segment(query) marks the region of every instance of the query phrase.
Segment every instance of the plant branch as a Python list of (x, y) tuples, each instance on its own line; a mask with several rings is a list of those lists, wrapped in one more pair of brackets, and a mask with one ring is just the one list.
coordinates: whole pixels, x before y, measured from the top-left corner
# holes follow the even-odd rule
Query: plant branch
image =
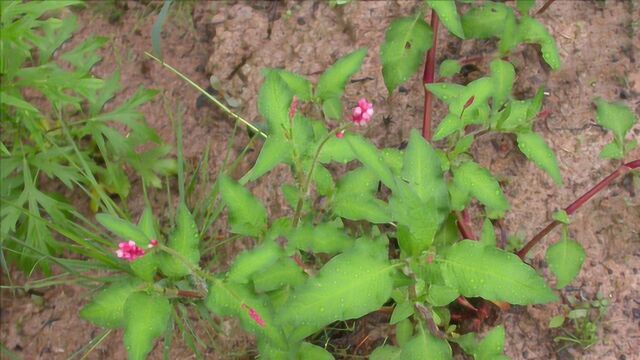
[[(598, 193), (612, 183), (614, 180), (632, 170), (640, 168), (640, 158), (622, 165), (612, 173), (606, 177), (593, 187), (564, 209), (567, 214), (571, 215)], [(543, 238), (557, 226), (560, 222), (554, 220), (554, 221), (550, 223), (530, 240), (517, 254), (522, 259), (524, 259), (530, 249), (534, 246)]]
[(457, 221), (457, 225), (460, 232), (464, 239), (477, 240), (477, 238), (472, 230), (468, 219), (466, 214), (467, 210), (466, 208), (461, 212), (457, 212), (455, 213)]
[(555, 1), (556, 0), (547, 0), (545, 4), (537, 11), (535, 15), (537, 15), (541, 14), (549, 8)]
[(439, 21), (436, 11), (432, 10), (431, 17), (431, 27), (433, 31), (433, 41), (432, 46), (426, 54), (423, 78), (423, 84), (425, 93), (424, 102), (424, 108), (423, 123), (422, 136), (430, 143), (432, 136), (431, 127), (432, 117), (431, 119), (433, 94), (427, 90), (426, 85), (434, 82), (435, 74), (435, 59), (437, 44)]

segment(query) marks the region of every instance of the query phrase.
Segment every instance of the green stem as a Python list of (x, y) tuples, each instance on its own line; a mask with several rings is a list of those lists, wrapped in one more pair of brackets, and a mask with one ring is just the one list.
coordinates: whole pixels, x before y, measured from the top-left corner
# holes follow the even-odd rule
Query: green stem
[(303, 186), (302, 191), (298, 200), (292, 224), (294, 228), (298, 225), (300, 218), (304, 201), (308, 194), (313, 173), (321, 151), (323, 147), (330, 138), (334, 136), (338, 133), (348, 128), (352, 124), (344, 124), (328, 133), (318, 147), (315, 154), (308, 174)]
[(151, 54), (145, 51), (145, 55), (151, 58), (172, 72), (177, 75), (189, 84), (195, 88), (201, 93), (213, 102), (224, 112), (231, 117), (236, 120), (241, 122), (253, 131), (257, 133), (265, 139), (269, 136), (247, 120), (235, 113), (227, 107), (221, 102), (210, 94), (205, 90), (179, 71), (163, 61)]

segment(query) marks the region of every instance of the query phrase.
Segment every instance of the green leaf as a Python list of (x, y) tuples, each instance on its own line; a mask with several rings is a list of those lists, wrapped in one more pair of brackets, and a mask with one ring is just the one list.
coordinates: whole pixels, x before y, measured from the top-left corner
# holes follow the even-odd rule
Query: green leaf
[(439, 158), (432, 147), (420, 134), (417, 130), (413, 129), (410, 133), (409, 142), (405, 151), (402, 172), (402, 177), (413, 189), (423, 202), (435, 202), (436, 206), (446, 211), (448, 210), (448, 202), (447, 187), (443, 175)]
[(402, 350), (397, 347), (389, 345), (385, 345), (376, 348), (370, 355), (369, 358), (371, 360), (401, 360)]
[(564, 324), (565, 318), (563, 315), (559, 315), (552, 317), (549, 322), (548, 327), (549, 328), (551, 329), (560, 327)]
[(621, 143), (627, 133), (633, 126), (636, 121), (634, 114), (630, 109), (621, 103), (611, 102), (607, 102), (600, 98), (593, 100), (597, 107), (597, 123), (604, 128), (612, 132), (617, 140)]
[(542, 108), (542, 104), (544, 97), (544, 86), (540, 86), (537, 91), (536, 94), (533, 99), (531, 99), (530, 105), (527, 111), (527, 119), (530, 120), (534, 119), (539, 113)]
[(543, 170), (552, 178), (557, 185), (561, 185), (563, 183), (562, 179), (555, 155), (552, 151), (538, 134), (531, 132), (517, 133), (518, 147), (526, 157)]
[(259, 292), (266, 292), (276, 290), (286, 286), (296, 286), (301, 284), (306, 280), (306, 276), (300, 267), (290, 258), (282, 258), (270, 266), (259, 270), (263, 270), (255, 273), (254, 273), (252, 277), (255, 289)]
[(429, 287), (426, 300), (433, 306), (446, 306), (452, 302), (461, 295), (456, 289), (447, 286), (435, 284), (431, 284)]
[(302, 339), (334, 321), (357, 318), (377, 309), (389, 299), (393, 285), (392, 274), (393, 267), (388, 262), (385, 247), (375, 244), (370, 240), (364, 239), (350, 250), (335, 257), (322, 267), (316, 277), (310, 279), (295, 290), (277, 316), (280, 323), (298, 327), (293, 336), (296, 339)]
[(399, 345), (402, 346), (408, 342), (413, 336), (414, 332), (414, 325), (410, 319), (406, 319), (399, 322), (396, 326), (396, 338)]
[(515, 77), (515, 70), (512, 64), (502, 60), (497, 59), (492, 61), (490, 65), (491, 73), (491, 77), (495, 85), (493, 96), (493, 108), (497, 110), (508, 100), (511, 94)]
[(277, 138), (280, 139), (282, 134), (289, 130), (289, 121), (288, 114), (293, 95), (287, 85), (279, 74), (271, 72), (266, 74), (264, 82), (260, 89), (258, 97), (258, 111), (267, 121), (269, 128), (269, 136), (278, 135)]
[(448, 360), (452, 359), (452, 351), (450, 346), (446, 340), (437, 338), (428, 332), (420, 329), (420, 332), (400, 348), (402, 349), (401, 359), (412, 360), (421, 360), (425, 359), (434, 360)]
[(287, 246), (291, 246), (296, 249), (316, 253), (324, 253), (333, 254), (344, 251), (353, 245), (354, 240), (346, 234), (342, 228), (340, 220), (332, 222), (324, 222), (314, 226), (306, 224), (295, 229), (288, 237), (289, 242)]
[(128, 280), (114, 283), (102, 290), (87, 304), (80, 310), (80, 316), (84, 319), (98, 326), (113, 329), (123, 327), (125, 323), (124, 312), (124, 304), (127, 299), (137, 288), (140, 283), (139, 280)]
[(334, 359), (333, 355), (325, 349), (316, 345), (311, 344), (307, 342), (303, 342), (298, 353), (298, 359), (309, 360), (330, 360)]
[(449, 105), (458, 99), (465, 87), (461, 85), (450, 83), (434, 83), (430, 84), (426, 84), (426, 89), (439, 99), (445, 103)]
[(269, 136), (264, 143), (253, 168), (238, 181), (242, 184), (255, 180), (259, 178), (274, 168), (278, 164), (287, 162), (290, 157), (291, 149), (291, 144), (286, 140), (282, 134), (277, 135), (275, 134)]
[(516, 6), (521, 15), (524, 16), (528, 15), (530, 10), (535, 4), (535, 0), (516, 0)]
[(565, 210), (561, 210), (554, 212), (554, 214), (552, 216), (553, 219), (563, 224), (569, 225), (570, 224), (570, 220), (569, 216)]
[(324, 115), (328, 118), (332, 120), (338, 120), (342, 119), (344, 111), (342, 103), (339, 97), (332, 97), (324, 100), (322, 104), (322, 108)]
[(462, 16), (461, 21), (466, 39), (487, 39), (493, 37), (497, 37), (502, 36), (506, 18), (514, 12), (504, 4), (488, 1), (479, 6), (472, 8)]
[(484, 221), (483, 226), (481, 232), (481, 236), (479, 242), (484, 245), (493, 246), (497, 245), (496, 244), (496, 237), (494, 228), (492, 223), (487, 217)]
[(141, 230), (135, 225), (114, 216), (106, 214), (96, 214), (96, 220), (106, 228), (124, 241), (133, 240), (139, 247), (146, 248), (149, 243), (149, 239), (142, 230)]
[(446, 59), (440, 64), (439, 69), (439, 73), (440, 77), (449, 77), (453, 76), (458, 73), (461, 69), (462, 67), (460, 63), (456, 60)]
[(456, 186), (475, 197), (484, 205), (502, 214), (509, 209), (509, 205), (504, 195), (500, 186), (491, 173), (473, 161), (465, 162), (453, 171), (454, 179)]
[(362, 48), (344, 56), (337, 61), (320, 76), (316, 89), (316, 96), (323, 100), (326, 100), (332, 98), (339, 98), (343, 93), (347, 82), (355, 73), (359, 71), (367, 52), (367, 48)]
[(474, 356), (475, 360), (492, 360), (501, 359), (503, 354), (504, 345), (505, 337), (505, 331), (503, 326), (497, 326), (490, 331), (479, 343), (477, 347), (474, 352)]
[(585, 251), (579, 243), (567, 237), (561, 240), (555, 244), (549, 247), (546, 253), (546, 260), (552, 273), (556, 276), (557, 281), (556, 288), (561, 289), (570, 283), (578, 275), (585, 257)]
[(167, 246), (171, 248), (181, 255), (183, 259), (179, 259), (172, 255), (166, 254), (160, 263), (161, 270), (167, 277), (180, 277), (190, 274), (190, 268), (182, 261), (184, 260), (193, 266), (198, 266), (200, 258), (199, 243), (199, 236), (196, 224), (192, 215), (184, 203), (180, 203), (176, 215), (176, 228), (170, 236)]
[(519, 37), (522, 42), (538, 44), (541, 48), (542, 56), (546, 63), (554, 70), (560, 69), (561, 61), (558, 52), (555, 40), (549, 33), (543, 24), (530, 17), (522, 17), (518, 28)]
[(319, 156), (319, 160), (321, 163), (338, 162), (344, 164), (356, 159), (356, 156), (350, 146), (348, 142), (343, 139), (338, 138), (334, 136), (330, 138), (326, 142), (322, 148)]
[(618, 143), (619, 142), (611, 142), (603, 147), (599, 155), (601, 159), (622, 159), (624, 156), (624, 152), (623, 150)]
[(270, 266), (280, 259), (283, 254), (281, 247), (276, 242), (267, 242), (249, 251), (245, 251), (236, 257), (227, 275), (228, 280), (237, 283), (246, 284), (252, 275)]
[(529, 101), (514, 100), (514, 101), (509, 102), (505, 110), (501, 114), (505, 118), (498, 120), (497, 129), (504, 131), (516, 131), (520, 129), (528, 130), (532, 127), (528, 117), (528, 112), (530, 108), (530, 104)]
[(427, 2), (432, 9), (435, 10), (440, 20), (443, 24), (451, 33), (460, 38), (464, 40), (464, 33), (459, 14), (458, 14), (455, 2), (454, 0), (427, 0)]
[(427, 23), (422, 19), (420, 13), (415, 16), (399, 18), (393, 21), (388, 28), (385, 34), (385, 39), (380, 49), (380, 59), (382, 66), (382, 70), (385, 86), (390, 94), (394, 89), (409, 79), (412, 75), (416, 73), (419, 67), (423, 63), (424, 53), (431, 48), (433, 40), (433, 32)]
[(393, 325), (407, 318), (413, 314), (413, 301), (407, 300), (396, 305), (393, 312), (389, 324)]
[(433, 136), (433, 140), (436, 141), (443, 139), (448, 136), (458, 131), (462, 130), (465, 126), (464, 122), (457, 116), (449, 112), (445, 117), (439, 124)]
[(291, 92), (296, 96), (302, 101), (311, 101), (312, 97), (312, 85), (310, 81), (299, 75), (285, 70), (279, 69), (264, 69), (262, 74), (277, 73), (287, 85)]
[(464, 297), (480, 297), (493, 301), (503, 301), (520, 305), (546, 303), (558, 300), (555, 295), (540, 276), (528, 265), (522, 262), (516, 255), (491, 246), (485, 246), (475, 241), (463, 240), (446, 251), (444, 258), (440, 259), (442, 274), (447, 286), (457, 289)]
[(346, 140), (359, 161), (368, 169), (375, 174), (384, 185), (393, 190), (395, 186), (395, 179), (390, 169), (386, 164), (378, 149), (372, 144), (370, 142), (359, 136), (352, 136), (351, 134), (347, 134), (343, 140)]
[(124, 306), (125, 325), (124, 328), (124, 342), (130, 360), (144, 360), (153, 348), (153, 344), (157, 337), (162, 336), (171, 318), (171, 306), (169, 302), (166, 298), (156, 295), (150, 295), (138, 292), (130, 295)]
[(332, 204), (333, 212), (339, 216), (351, 220), (366, 220), (373, 223), (386, 223), (391, 221), (391, 216), (386, 203), (374, 197), (378, 187), (378, 179), (374, 173), (366, 168), (362, 167), (354, 170), (344, 175), (338, 182), (335, 196)]
[[(140, 278), (147, 281), (152, 281), (155, 275), (158, 266), (157, 261), (157, 253), (150, 253), (134, 261), (130, 264), (132, 271)], [(153, 216), (152, 210), (150, 207), (146, 207), (139, 221), (138, 226), (145, 234), (148, 238), (157, 240), (156, 222)]]
[(225, 175), (219, 177), (220, 193), (223, 201), (227, 207), (229, 215), (229, 221), (231, 225), (231, 231), (238, 234), (256, 237), (265, 229), (267, 222), (267, 212), (263, 206), (250, 192), (227, 176)]

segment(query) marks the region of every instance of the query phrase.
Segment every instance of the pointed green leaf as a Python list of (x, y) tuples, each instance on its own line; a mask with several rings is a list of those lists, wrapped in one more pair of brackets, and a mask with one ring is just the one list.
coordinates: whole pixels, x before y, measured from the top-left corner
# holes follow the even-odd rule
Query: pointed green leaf
[(491, 173), (473, 161), (463, 162), (463, 164), (453, 171), (454, 175), (454, 181), (456, 186), (475, 197), (484, 205), (499, 213), (503, 213), (509, 209), (509, 205), (498, 183)]
[(289, 242), (288, 245), (300, 250), (316, 253), (324, 253), (333, 254), (344, 251), (353, 245), (354, 240), (346, 234), (342, 228), (342, 224), (339, 220), (335, 222), (326, 222), (313, 226), (310, 224), (306, 224), (295, 229), (288, 237)]
[(267, 212), (263, 206), (250, 192), (227, 176), (224, 175), (219, 178), (220, 192), (223, 201), (227, 207), (229, 214), (229, 221), (231, 225), (231, 231), (238, 234), (256, 237), (265, 229), (267, 221)]
[(617, 142), (611, 142), (603, 147), (599, 155), (601, 159), (622, 159), (624, 156), (624, 152), (623, 150)]
[(98, 326), (113, 329), (123, 327), (125, 323), (124, 312), (124, 305), (128, 297), (135, 291), (140, 283), (139, 280), (115, 282), (102, 290), (87, 304), (80, 310), (80, 316), (84, 319)]
[(457, 116), (449, 112), (445, 117), (438, 125), (434, 134), (433, 138), (434, 142), (440, 140), (458, 131), (462, 130), (465, 126), (464, 122)]
[(339, 216), (351, 220), (366, 220), (373, 223), (386, 223), (392, 220), (386, 203), (376, 198), (375, 194), (377, 191), (379, 182), (377, 176), (367, 168), (362, 167), (354, 170), (346, 174), (339, 180), (332, 206), (334, 213)]
[(298, 358), (308, 360), (332, 360), (334, 359), (333, 355), (325, 349), (316, 345), (311, 344), (307, 342), (303, 342), (298, 353)]
[(372, 144), (364, 138), (347, 134), (343, 140), (346, 140), (359, 161), (368, 169), (377, 176), (382, 183), (390, 189), (394, 189), (395, 185), (395, 179), (390, 169), (386, 164), (379, 150)]
[(425, 84), (426, 89), (439, 99), (445, 103), (449, 105), (459, 98), (460, 95), (465, 88), (464, 86), (458, 84), (448, 83), (434, 83), (430, 84)]
[(367, 53), (367, 48), (362, 48), (344, 56), (338, 60), (320, 76), (316, 89), (316, 96), (323, 100), (326, 100), (332, 98), (339, 98), (343, 93), (346, 85), (351, 76), (358, 72)]
[(266, 75), (272, 72), (278, 74), (287, 85), (290, 90), (299, 100), (304, 101), (311, 101), (312, 97), (312, 85), (310, 81), (299, 75), (282, 69), (264, 69), (262, 73)]
[(487, 217), (484, 221), (481, 233), (480, 241), (479, 242), (484, 245), (493, 246), (497, 245), (496, 244), (496, 237), (494, 228), (492, 222)]
[(462, 67), (460, 63), (458, 61), (450, 59), (445, 59), (439, 66), (439, 73), (440, 77), (449, 77), (453, 76), (458, 73), (459, 73)]
[(474, 360), (496, 360), (505, 358), (503, 355), (504, 344), (505, 338), (505, 331), (503, 326), (497, 326), (490, 331), (478, 344), (477, 348), (475, 348), (474, 355)]
[(297, 339), (302, 339), (334, 321), (357, 318), (377, 309), (389, 299), (393, 285), (392, 274), (393, 268), (388, 262), (385, 247), (375, 244), (369, 240), (364, 239), (350, 250), (335, 257), (322, 267), (316, 277), (309, 279), (306, 283), (295, 289), (288, 302), (282, 308), (277, 317), (282, 324), (289, 324), (295, 326), (300, 326), (293, 336)]
[(507, 6), (503, 4), (490, 1), (486, 1), (482, 5), (473, 8), (468, 11), (462, 16), (461, 21), (466, 39), (487, 39), (493, 37), (497, 37), (502, 36), (506, 18), (514, 12)]
[(183, 262), (186, 261), (193, 266), (198, 266), (200, 258), (199, 243), (199, 234), (194, 220), (192, 215), (184, 203), (180, 203), (176, 215), (176, 228), (170, 236), (167, 245), (181, 255), (183, 260), (169, 254), (164, 254), (163, 258), (160, 262), (160, 266), (163, 273), (169, 277), (180, 277), (190, 274), (190, 268)]
[(520, 19), (520, 23), (518, 26), (518, 30), (519, 36), (522, 42), (538, 44), (541, 48), (542, 56), (546, 63), (554, 70), (560, 69), (561, 60), (557, 48), (555, 40), (549, 33), (543, 24), (530, 17), (524, 17)]
[(498, 122), (498, 129), (504, 131), (515, 131), (518, 129), (523, 129), (527, 130), (531, 128), (531, 123), (528, 117), (528, 112), (530, 108), (530, 101), (515, 100), (510, 102), (509, 102), (505, 110), (500, 114), (504, 115), (504, 119), (500, 119)]
[(259, 178), (274, 168), (278, 164), (287, 162), (290, 156), (291, 150), (291, 144), (281, 135), (274, 135), (269, 136), (265, 141), (259, 154), (255, 164), (251, 170), (239, 181), (242, 184), (255, 180)]
[(492, 61), (490, 65), (491, 73), (491, 77), (493, 80), (495, 85), (493, 97), (493, 107), (497, 110), (510, 98), (515, 77), (515, 70), (512, 64), (502, 60), (497, 59)]
[(377, 347), (370, 355), (369, 358), (371, 360), (402, 360), (402, 350), (397, 347), (389, 345), (385, 345)]
[(447, 211), (448, 209), (448, 200), (447, 187), (443, 175), (439, 158), (432, 147), (420, 134), (417, 130), (413, 129), (410, 134), (409, 141), (404, 156), (402, 171), (402, 178), (409, 183), (418, 196), (425, 202), (433, 202), (439, 207)]
[(266, 74), (264, 82), (260, 89), (258, 97), (258, 111), (266, 120), (269, 127), (269, 136), (278, 135), (282, 135), (289, 127), (289, 121), (288, 114), (293, 95), (287, 85), (277, 73), (272, 72)]
[(460, 17), (457, 11), (456, 5), (454, 0), (427, 0), (427, 2), (432, 9), (435, 10), (440, 20), (443, 24), (451, 33), (460, 38), (464, 40), (464, 33), (461, 22)]
[(565, 319), (564, 315), (559, 315), (552, 317), (549, 322), (548, 327), (549, 328), (551, 329), (561, 327), (564, 323)]
[(306, 280), (306, 276), (300, 267), (290, 258), (283, 258), (270, 266), (264, 268), (260, 271), (253, 274), (252, 278), (256, 291), (260, 292), (264, 292), (276, 290), (286, 286), (296, 286), (301, 284)]
[(153, 348), (154, 341), (161, 336), (162, 336), (171, 318), (171, 306), (169, 302), (166, 298), (156, 295), (150, 295), (138, 292), (130, 295), (124, 306), (125, 323), (124, 338), (125, 346), (130, 360), (144, 360)]
[(433, 40), (433, 32), (427, 23), (422, 19), (420, 13), (415, 16), (399, 18), (393, 21), (388, 28), (385, 34), (385, 39), (380, 49), (380, 59), (382, 66), (382, 70), (385, 86), (390, 94), (394, 89), (406, 81), (417, 72), (424, 59), (424, 54), (431, 48)]
[(421, 329), (419, 333), (405, 344), (401, 347), (402, 351), (401, 358), (408, 360), (421, 360), (425, 359), (434, 360), (448, 360), (452, 359), (452, 351), (450, 346), (446, 340), (437, 338), (428, 332)]
[(518, 147), (526, 157), (543, 170), (553, 179), (556, 184), (560, 185), (563, 183), (562, 179), (555, 155), (542, 138), (538, 134), (531, 132), (517, 133)]
[(427, 300), (431, 305), (436, 306), (446, 306), (452, 302), (461, 295), (458, 290), (447, 286), (435, 284), (430, 284), (427, 295)]
[(549, 247), (546, 254), (546, 260), (552, 273), (556, 276), (557, 281), (556, 288), (561, 289), (570, 283), (579, 273), (585, 257), (585, 252), (581, 245), (573, 239), (565, 238), (555, 244)]
[(600, 98), (593, 100), (597, 107), (597, 123), (604, 128), (612, 132), (615, 138), (622, 142), (627, 133), (633, 126), (636, 121), (636, 119), (633, 113), (628, 107), (621, 103), (611, 102), (607, 102)]
[(124, 241), (133, 240), (139, 247), (146, 248), (149, 243), (149, 239), (142, 230), (139, 229), (136, 225), (129, 223), (129, 222), (111, 215), (105, 214), (96, 214), (96, 220), (106, 228)]
[(491, 246), (485, 246), (475, 241), (463, 240), (446, 251), (444, 258), (440, 259), (442, 274), (446, 284), (451, 287), (459, 290), (462, 295), (468, 297), (480, 297), (493, 301), (504, 301), (519, 305), (547, 303), (558, 299), (540, 276), (528, 265), (522, 262), (516, 255)]
[(327, 99), (323, 101), (322, 105), (322, 109), (325, 116), (329, 119), (334, 120), (338, 120), (342, 119), (344, 111), (342, 103), (339, 97), (333, 97)]
[(407, 318), (413, 314), (413, 301), (407, 300), (396, 305), (393, 312), (389, 324), (393, 325)]
[(227, 275), (228, 280), (237, 283), (245, 284), (253, 274), (265, 269), (278, 261), (283, 254), (281, 247), (276, 242), (267, 242), (249, 251), (245, 251), (236, 257)]

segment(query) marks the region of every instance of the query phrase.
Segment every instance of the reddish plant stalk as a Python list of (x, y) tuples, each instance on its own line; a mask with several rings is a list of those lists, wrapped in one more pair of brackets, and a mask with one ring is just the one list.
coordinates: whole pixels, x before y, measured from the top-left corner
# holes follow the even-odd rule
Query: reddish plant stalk
[(456, 222), (459, 230), (464, 239), (477, 240), (477, 238), (473, 232), (471, 228), (467, 213), (467, 209), (463, 209), (462, 213), (457, 212), (455, 213), (457, 221)]
[(432, 10), (431, 17), (431, 27), (433, 31), (433, 43), (426, 55), (425, 62), (425, 66), (423, 76), (423, 84), (425, 93), (424, 102), (424, 107), (423, 124), (422, 135), (426, 140), (430, 142), (432, 137), (431, 126), (431, 119), (433, 96), (430, 91), (426, 90), (426, 85), (434, 82), (435, 74), (435, 60), (438, 34), (439, 20), (436, 12)]
[(547, 0), (547, 1), (536, 13), (536, 15), (542, 14), (545, 11), (556, 1), (554, 0)]
[[(609, 185), (619, 177), (634, 169), (640, 168), (640, 159), (638, 159), (622, 165), (609, 175), (602, 180), (592, 188), (564, 209), (567, 214), (571, 215), (598, 193)], [(535, 245), (560, 223), (557, 221), (553, 221), (532, 238), (517, 254), (522, 259), (524, 259), (529, 250)]]

